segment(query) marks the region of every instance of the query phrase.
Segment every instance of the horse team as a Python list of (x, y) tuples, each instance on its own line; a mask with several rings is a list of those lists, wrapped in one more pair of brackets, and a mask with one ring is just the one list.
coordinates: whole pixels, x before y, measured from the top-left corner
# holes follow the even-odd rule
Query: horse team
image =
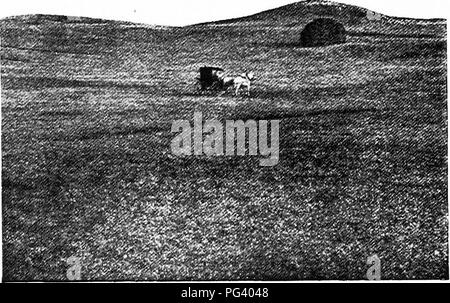
[(204, 66), (199, 69), (200, 74), (200, 78), (197, 78), (200, 84), (200, 88), (202, 91), (207, 90), (221, 90), (223, 94), (229, 89), (227, 88), (233, 87), (235, 95), (238, 95), (241, 88), (245, 89), (248, 96), (250, 95), (250, 91), (251, 83), (254, 79), (254, 72), (245, 72), (238, 76), (234, 77), (226, 75), (223, 69), (216, 67), (212, 67)]

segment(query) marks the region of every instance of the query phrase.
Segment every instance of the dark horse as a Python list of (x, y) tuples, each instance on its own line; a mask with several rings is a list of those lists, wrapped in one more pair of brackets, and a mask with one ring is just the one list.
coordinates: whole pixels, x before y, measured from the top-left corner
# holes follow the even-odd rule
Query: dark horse
[(224, 74), (224, 70), (222, 68), (216, 67), (204, 66), (199, 69), (200, 77), (196, 78), (198, 81), (200, 85), (200, 89), (203, 91), (208, 89), (215, 90), (220, 90), (224, 87), (223, 86), (222, 78)]

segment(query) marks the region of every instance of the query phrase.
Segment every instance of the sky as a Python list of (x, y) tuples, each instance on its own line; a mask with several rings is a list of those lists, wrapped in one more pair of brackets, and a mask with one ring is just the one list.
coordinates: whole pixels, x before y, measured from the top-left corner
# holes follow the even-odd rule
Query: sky
[[(14, 0), (12, 1), (2, 1), (0, 5), (0, 18), (26, 14), (51, 14), (99, 18), (157, 25), (163, 25), (180, 26), (237, 17), (245, 16), (291, 3), (298, 2), (294, 0), (155, 0), (123, 0), (119, 1), (109, 0)], [(419, 18), (447, 18), (447, 12), (450, 11), (448, 0), (339, 0), (338, 2), (360, 6), (384, 14), (395, 16)]]

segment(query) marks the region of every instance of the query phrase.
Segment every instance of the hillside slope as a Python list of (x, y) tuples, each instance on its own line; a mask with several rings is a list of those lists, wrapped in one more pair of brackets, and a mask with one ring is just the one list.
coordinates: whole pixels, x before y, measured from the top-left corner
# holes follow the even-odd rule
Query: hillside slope
[[(444, 37), (446, 33), (444, 29), (446, 22), (444, 19), (423, 19), (403, 18), (378, 14), (382, 22), (375, 22), (367, 15), (375, 13), (361, 7), (330, 1), (307, 0), (298, 2), (252, 15), (247, 17), (237, 18), (201, 24), (201, 25), (218, 26), (232, 25), (233, 26), (242, 26), (247, 25), (251, 26), (288, 27), (303, 27), (308, 23), (317, 18), (332, 18), (342, 23), (351, 32), (373, 32), (396, 35), (399, 31), (403, 34), (434, 34)], [(409, 24), (413, 28), (408, 28)]]

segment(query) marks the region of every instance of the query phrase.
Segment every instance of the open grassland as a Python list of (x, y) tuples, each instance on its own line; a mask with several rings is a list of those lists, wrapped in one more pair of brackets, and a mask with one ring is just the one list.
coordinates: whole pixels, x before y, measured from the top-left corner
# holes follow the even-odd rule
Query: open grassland
[[(360, 18), (342, 20), (350, 33), (346, 44), (321, 48), (302, 48), (296, 43), (307, 18), (279, 18), (273, 13), (242, 20), (180, 28), (154, 28), (124, 23), (84, 20), (75, 22), (37, 18), (18, 18), (1, 21), (3, 263), (4, 279), (65, 280), (68, 256), (80, 257), (83, 279), (365, 279), (367, 257), (376, 254), (382, 259), (382, 279), (448, 278), (447, 221), (447, 114), (445, 22), (386, 18), (376, 23)], [(259, 157), (174, 157), (170, 150), (172, 120), (193, 118), (194, 111), (202, 111), (204, 119), (280, 119), (280, 162), (275, 167), (259, 167)], [(253, 69), (257, 77), (251, 97), (235, 97), (228, 93), (220, 96), (196, 94), (194, 78), (202, 64), (218, 65), (234, 74)]]

